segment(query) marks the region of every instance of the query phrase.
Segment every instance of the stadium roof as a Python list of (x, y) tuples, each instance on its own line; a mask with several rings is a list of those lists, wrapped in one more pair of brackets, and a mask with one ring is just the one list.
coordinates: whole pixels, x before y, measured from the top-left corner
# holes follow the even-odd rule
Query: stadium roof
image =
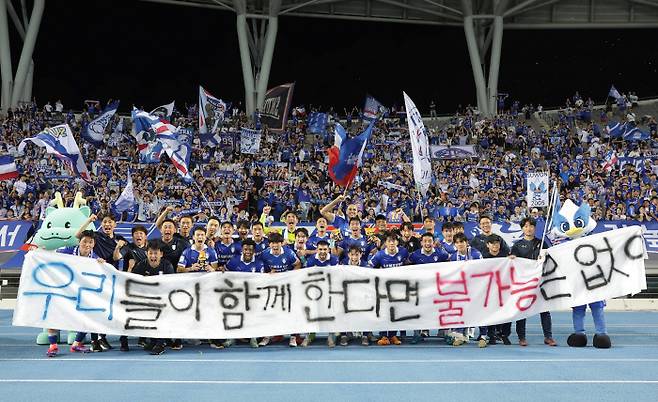
[[(658, 28), (658, 0), (510, 0), (503, 13), (505, 29), (558, 29), (633, 28)], [(280, 16), (286, 16), (404, 23), (463, 27), (464, 5), (472, 1), (450, 0), (281, 0)], [(227, 0), (142, 0), (150, 2), (229, 11), (236, 11), (234, 2)], [(247, 18), (268, 18), (268, 2), (261, 0), (246, 0)], [(473, 0), (473, 14), (481, 19), (493, 18), (494, 6), (500, 1), (484, 0)]]

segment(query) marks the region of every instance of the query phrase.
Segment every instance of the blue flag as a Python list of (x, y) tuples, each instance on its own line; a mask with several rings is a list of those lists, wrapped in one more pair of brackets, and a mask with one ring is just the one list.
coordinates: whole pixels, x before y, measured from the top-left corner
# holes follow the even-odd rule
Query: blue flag
[(328, 120), (328, 115), (325, 113), (313, 112), (309, 114), (307, 123), (308, 125), (308, 132), (315, 134), (326, 134), (326, 127)]
[(364, 120), (372, 121), (376, 119), (380, 114), (383, 118), (388, 115), (389, 110), (380, 103), (380, 102), (370, 95), (367, 95), (366, 98), (363, 112), (363, 116)]
[(641, 130), (634, 124), (626, 123), (625, 128), (623, 135), (623, 139), (626, 141), (633, 141), (631, 142), (640, 141), (647, 141), (650, 137), (649, 133)]
[(108, 105), (97, 118), (83, 125), (81, 134), (84, 139), (96, 147), (101, 147), (104, 142), (104, 132), (117, 110), (119, 105), (119, 101), (115, 101)]
[(347, 134), (341, 125), (337, 123), (335, 129), (335, 145), (328, 150), (329, 158), (329, 174), (332, 179), (337, 185), (345, 187), (349, 186), (356, 176), (358, 168), (361, 164), (362, 158), (368, 141), (371, 135), (374, 125), (374, 121), (369, 124), (365, 131), (358, 136), (348, 139)]

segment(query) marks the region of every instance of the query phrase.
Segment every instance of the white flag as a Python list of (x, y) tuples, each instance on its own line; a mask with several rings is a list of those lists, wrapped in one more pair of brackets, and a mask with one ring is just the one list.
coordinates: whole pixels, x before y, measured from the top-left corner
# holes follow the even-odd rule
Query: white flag
[(132, 179), (130, 170), (128, 170), (128, 174), (126, 186), (119, 197), (115, 203), (115, 208), (117, 212), (122, 213), (122, 212), (130, 209), (134, 207), (135, 201)]
[(432, 178), (430, 149), (426, 130), (420, 114), (416, 106), (406, 93), (403, 92), (404, 97), (408, 123), (413, 155), (413, 168), (414, 178), (417, 188), (419, 188), (423, 196), (425, 196), (429, 188)]
[(220, 99), (215, 97), (203, 88), (204, 87), (199, 86), (199, 105), (198, 114), (199, 134), (205, 134), (216, 131), (219, 125), (223, 120), (228, 105)]
[(156, 115), (164, 119), (169, 120), (173, 113), (173, 110), (175, 106), (175, 101), (172, 101), (171, 103), (159, 106), (150, 112), (151, 115)]
[(539, 207), (544, 207), (549, 205), (549, 197), (548, 193), (549, 185), (549, 176), (548, 172), (534, 172), (532, 173), (528, 173), (527, 178), (527, 200), (528, 208)]
[(250, 154), (255, 154), (259, 152), (261, 139), (261, 131), (252, 129), (242, 128), (241, 131), (240, 143), (241, 145), (241, 153)]

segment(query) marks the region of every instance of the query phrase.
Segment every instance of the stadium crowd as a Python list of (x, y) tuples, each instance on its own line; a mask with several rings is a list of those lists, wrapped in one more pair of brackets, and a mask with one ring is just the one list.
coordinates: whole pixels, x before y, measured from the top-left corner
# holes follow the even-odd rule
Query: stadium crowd
[[(65, 202), (72, 203), (76, 191), (82, 191), (93, 211), (101, 215), (113, 212), (120, 221), (153, 222), (165, 206), (174, 205), (173, 218), (192, 214), (197, 222), (205, 222), (211, 214), (230, 221), (256, 220), (265, 205), (270, 205), (277, 221), (286, 210), (296, 211), (302, 221), (313, 221), (320, 216), (320, 209), (343, 191), (329, 179), (326, 149), (332, 145), (331, 127), (325, 135), (311, 134), (307, 129), (306, 112), (296, 108), (285, 132), (277, 135), (264, 127), (264, 138), (258, 155), (241, 154), (238, 145), (240, 127), (254, 125), (238, 110), (228, 113), (222, 130), (235, 133), (232, 140), (212, 148), (195, 137), (190, 167), (202, 191), (183, 182), (165, 156), (160, 164), (140, 165), (129, 118), (125, 118), (118, 130), (119, 119), (116, 115), (107, 135), (106, 147), (96, 148), (79, 137), (80, 127), (100, 112), (98, 102), (87, 102), (85, 111), (77, 116), (57, 101), (54, 108), (49, 103), (41, 109), (33, 103), (26, 103), (3, 119), (0, 140), (0, 153), (13, 155), (21, 175), (18, 179), (0, 182), (0, 219), (38, 220), (55, 191), (62, 192)], [(476, 221), (479, 214), (488, 214), (496, 221), (517, 223), (529, 213), (525, 200), (525, 175), (527, 171), (548, 170), (553, 178), (560, 180), (561, 197), (590, 202), (596, 220), (658, 221), (657, 166), (658, 142), (655, 118), (643, 117), (651, 133), (650, 141), (630, 142), (609, 138), (604, 126), (614, 111), (602, 112), (598, 122), (591, 118), (591, 100), (584, 103), (578, 94), (570, 98), (553, 126), (536, 130), (531, 123), (534, 106), (514, 103), (496, 118), (481, 119), (471, 107), (462, 108), (446, 125), (429, 128), (430, 143), (434, 145), (475, 145), (477, 158), (433, 160), (434, 182), (427, 197), (421, 200), (414, 188), (410, 164), (412, 156), (403, 113), (391, 113), (395, 117), (379, 121), (364, 155), (364, 163), (349, 193), (364, 221), (373, 223), (376, 215), (383, 214), (393, 223), (400, 223), (398, 207), (414, 222), (430, 215), (440, 221)], [(24, 155), (18, 155), (17, 146), (22, 139), (60, 122), (67, 122), (73, 129), (92, 176), (92, 185), (72, 179), (65, 166), (41, 148), (29, 145)], [(129, 166), (132, 172), (137, 204), (133, 210), (118, 215), (112, 205), (125, 185)], [(173, 114), (172, 124), (196, 130), (196, 105)], [(347, 113), (346, 127), (353, 135), (364, 129), (356, 110)], [(606, 156), (611, 149), (621, 161), (630, 161), (609, 171), (603, 168)], [(634, 119), (631, 102), (628, 108), (614, 108), (623, 118)], [(333, 113), (329, 121), (340, 117)], [(545, 212), (537, 210), (535, 218)]]
[[(463, 110), (443, 126), (429, 128), (431, 145), (475, 145), (478, 158), (444, 159), (433, 161), (434, 182), (424, 199), (414, 189), (410, 163), (412, 156), (403, 116), (378, 121), (357, 176), (348, 192), (333, 184), (328, 175), (326, 148), (331, 145), (331, 134), (313, 134), (307, 131), (306, 112), (296, 108), (287, 130), (277, 135), (266, 128), (258, 155), (241, 154), (235, 140), (211, 147), (195, 137), (190, 167), (199, 188), (183, 182), (164, 155), (160, 164), (141, 166), (128, 120), (112, 122), (105, 147), (97, 148), (79, 138), (80, 126), (100, 112), (93, 101), (83, 114), (65, 113), (60, 101), (54, 108), (25, 104), (3, 119), (0, 153), (13, 155), (21, 175), (17, 180), (0, 182), (0, 218), (39, 221), (55, 192), (60, 191), (67, 206), (72, 205), (76, 192), (82, 192), (94, 213), (78, 232), (81, 245), (60, 251), (105, 261), (120, 269), (143, 275), (222, 270), (261, 273), (273, 273), (306, 267), (342, 264), (383, 268), (414, 264), (509, 256), (538, 258), (543, 243), (534, 236), (537, 222), (545, 212), (540, 209), (528, 210), (525, 199), (525, 173), (544, 169), (560, 182), (561, 197), (591, 204), (595, 219), (658, 221), (657, 167), (652, 158), (658, 146), (654, 120), (649, 141), (630, 144), (611, 139), (592, 121), (564, 118), (547, 130), (535, 130), (530, 120), (534, 107), (515, 104), (495, 118), (481, 119), (471, 107)], [(92, 184), (71, 178), (66, 167), (37, 147), (28, 146), (23, 156), (17, 153), (17, 143), (48, 126), (66, 121), (73, 129), (92, 175)], [(475, 338), (480, 348), (500, 341), (510, 345), (510, 323), (479, 330), (478, 338), (470, 327), (446, 332), (445, 339), (456, 347)], [(162, 238), (147, 241), (147, 229), (139, 224), (132, 229), (132, 243), (115, 233), (116, 221), (155, 222)], [(113, 205), (125, 185), (130, 167), (137, 203), (132, 211), (117, 213)], [(519, 223), (524, 237), (511, 246), (492, 232), (492, 222)], [(166, 341), (173, 350), (182, 348), (182, 340), (151, 339), (138, 342), (154, 354), (163, 353)], [(173, 125), (194, 130), (197, 112), (194, 106), (172, 116)], [(254, 124), (238, 111), (226, 117), (223, 128), (230, 132)], [(614, 151), (618, 157), (638, 160), (610, 170), (603, 168), (608, 151)], [(379, 334), (377, 345), (400, 344), (407, 334), (392, 332)], [(91, 351), (102, 352), (111, 348), (104, 335), (92, 334)], [(541, 313), (545, 343), (553, 347), (550, 313)], [(329, 334), (328, 346), (348, 345), (350, 334)], [(469, 239), (464, 232), (463, 222), (478, 222), (481, 234)], [(362, 132), (364, 125), (353, 116), (344, 123), (351, 134)], [(289, 346), (307, 346), (314, 337), (290, 335)], [(525, 319), (515, 323), (520, 346), (526, 346)], [(236, 343), (230, 340), (209, 340), (211, 348), (226, 348)], [(89, 352), (81, 343), (86, 334), (79, 334), (70, 351)], [(251, 347), (267, 346), (270, 338), (250, 339)], [(364, 346), (373, 341), (373, 333), (357, 334)], [(99, 218), (102, 226), (96, 232), (83, 229)], [(418, 343), (427, 332), (418, 329), (411, 340)], [(416, 233), (412, 221), (423, 223), (422, 235)], [(298, 224), (316, 222), (312, 233)], [(57, 344), (51, 341), (49, 356), (57, 355)], [(128, 351), (127, 338), (121, 337), (121, 350)], [(282, 231), (273, 227), (274, 220), (283, 222)]]

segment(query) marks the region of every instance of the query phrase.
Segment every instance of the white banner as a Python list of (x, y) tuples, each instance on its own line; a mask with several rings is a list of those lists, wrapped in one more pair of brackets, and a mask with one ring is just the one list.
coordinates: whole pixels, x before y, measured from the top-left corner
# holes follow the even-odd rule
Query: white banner
[(420, 190), (423, 196), (425, 196), (429, 188), (432, 178), (430, 149), (426, 130), (420, 113), (414, 103), (407, 94), (403, 92), (406, 110), (413, 155), (413, 168), (414, 178), (416, 185)]
[(437, 145), (431, 145), (431, 154), (432, 158), (437, 159), (453, 159), (476, 158), (479, 156), (475, 149), (474, 145), (455, 145), (451, 146)]
[(532, 172), (527, 174), (527, 180), (526, 184), (527, 192), (526, 201), (527, 199), (528, 208), (539, 207), (545, 207), (549, 205), (549, 196), (548, 192), (549, 188), (549, 172)]
[(242, 128), (241, 131), (240, 143), (241, 145), (241, 153), (250, 154), (255, 154), (259, 152), (261, 139), (261, 131), (252, 129)]
[(277, 274), (239, 273), (176, 274), (146, 277), (114, 270), (111, 266), (84, 258), (43, 251), (28, 252), (23, 269), (12, 325), (151, 337), (216, 339), (221, 338), (243, 338), (293, 333), (467, 327), (509, 322), (543, 312), (637, 293), (646, 288), (644, 261), (646, 255), (640, 227), (635, 226), (590, 236), (552, 247), (542, 265), (535, 260), (502, 258), (377, 269), (342, 266), (305, 269)]

